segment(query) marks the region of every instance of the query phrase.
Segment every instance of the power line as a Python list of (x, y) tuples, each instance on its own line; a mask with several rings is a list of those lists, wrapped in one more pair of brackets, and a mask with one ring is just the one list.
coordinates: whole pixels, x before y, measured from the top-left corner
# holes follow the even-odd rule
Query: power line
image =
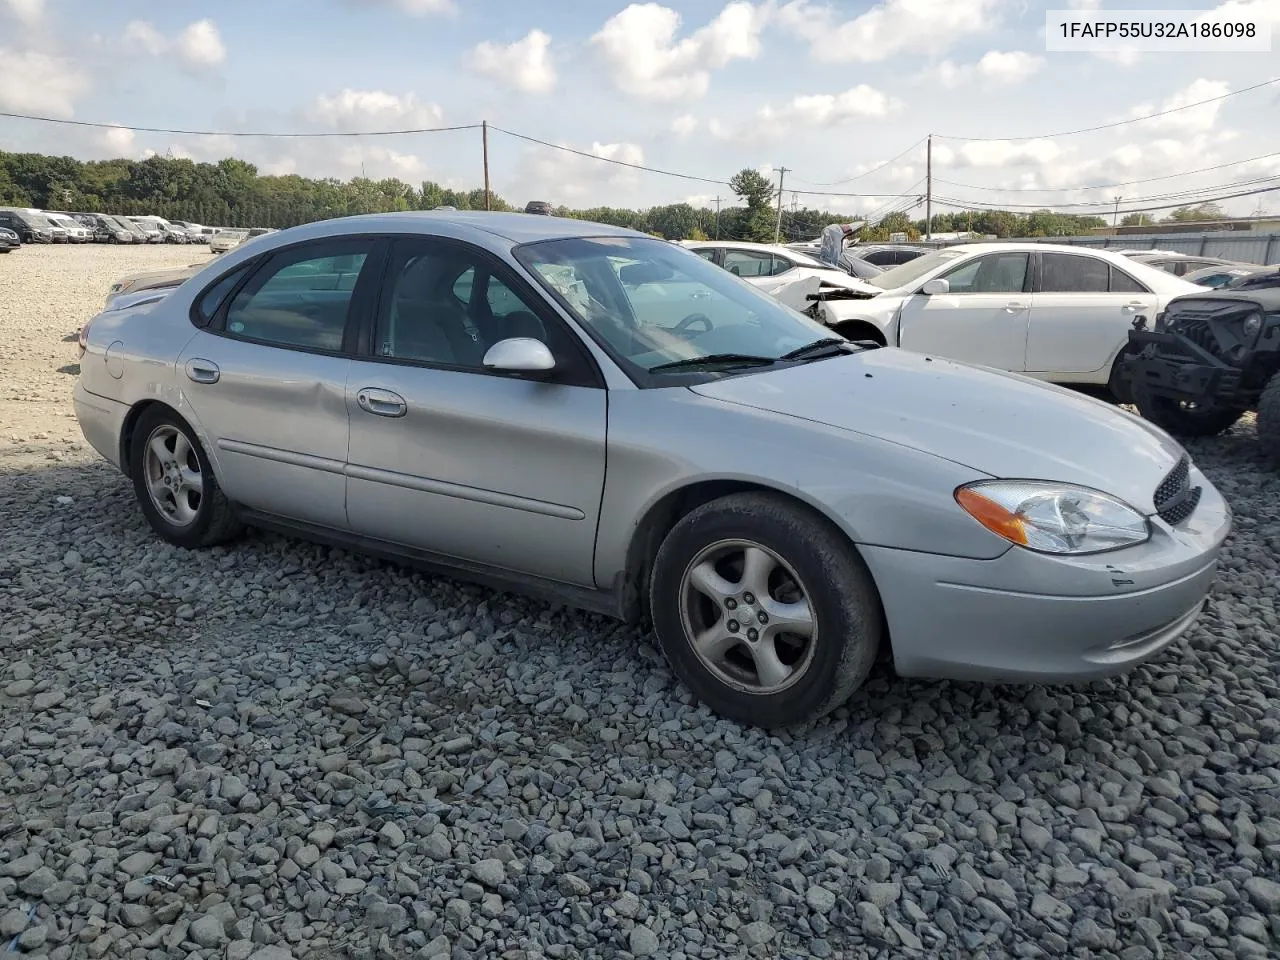
[(525, 141), (587, 158), (634, 169), (694, 181), (724, 186), (730, 185), (728, 181), (708, 178), (676, 172), (601, 156), (517, 133), (490, 124), (490, 130)]
[(299, 131), (287, 132), (194, 130), (84, 121), (5, 112), (0, 112), (0, 118), (5, 118), (101, 129), (122, 129), (134, 132), (171, 134), (177, 135), (249, 138), (314, 138), (391, 136), (479, 129), (482, 125), (478, 123), (460, 125), (357, 132), (349, 131)]
[[(1200, 198), (1197, 202), (1203, 204), (1261, 194), (1280, 190), (1280, 184), (1248, 191), (1239, 192), (1217, 196)], [(994, 212), (1006, 211), (1004, 207), (974, 204), (952, 198), (934, 197), (938, 202), (948, 206), (960, 209), (973, 209)], [(1116, 210), (1117, 215), (1123, 215), (1179, 208), (1188, 205), (1184, 202), (1152, 206), (1134, 207)]]
[[(1197, 188), (1154, 195), (1129, 198), (1131, 202), (1142, 203), (1169, 200), (1179, 200), (1183, 204), (1191, 202), (1203, 202), (1203, 195), (1226, 189), (1265, 183), (1272, 183), (1280, 179), (1280, 175), (1262, 177), (1204, 186)], [(1056, 203), (1052, 205), (1061, 208), (1108, 208), (1113, 204), (1113, 200), (1083, 201), (1074, 202), (1068, 201)], [(1007, 203), (998, 205), (1003, 209), (1027, 209), (1038, 210), (1047, 208), (1045, 204)]]
[(1273, 78), (1242, 89), (1180, 106), (1170, 108), (1144, 116), (1071, 130), (1030, 136), (1012, 137), (966, 137), (950, 135), (933, 134), (941, 139), (976, 142), (1012, 141), (1040, 139), (1050, 139), (1109, 129), (1162, 117), (1170, 114), (1241, 95), (1280, 82), (1280, 78)]
[[(894, 157), (866, 171), (846, 179), (828, 182), (814, 182), (796, 178), (799, 182), (808, 184), (812, 186), (834, 186), (855, 181), (871, 175), (894, 163), (924, 143), (926, 138), (922, 137), (910, 146)], [(795, 191), (803, 193), (807, 191)]]
[(1186, 177), (1276, 157), (1280, 157), (1280, 152), (1276, 152), (1201, 168), (1158, 176), (1106, 184), (1099, 184), (1070, 187), (1042, 188), (1018, 187), (994, 187), (963, 183), (935, 178), (935, 182), (987, 192), (1007, 193), (1011, 192), (1046, 193), (1083, 191), (1092, 190), (1105, 190), (1132, 185)]

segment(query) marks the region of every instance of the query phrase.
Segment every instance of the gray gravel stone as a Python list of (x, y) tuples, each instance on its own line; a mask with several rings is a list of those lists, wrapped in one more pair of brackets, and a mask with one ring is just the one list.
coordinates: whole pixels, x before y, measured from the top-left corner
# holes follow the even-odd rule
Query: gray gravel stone
[(0, 273), (0, 368), (11, 374), (0, 394), (0, 519), (22, 517), (0, 536), (0, 784), (0, 937), (45, 938), (28, 953), (57, 960), (238, 960), (456, 958), (587, 960), (624, 955), (706, 960), (734, 957), (1060, 956), (1262, 958), (1275, 951), (1280, 855), (1280, 713), (1274, 689), (1280, 670), (1280, 487), (1257, 453), (1251, 416), (1217, 438), (1188, 441), (1189, 451), (1232, 503), (1236, 521), (1206, 611), (1183, 639), (1128, 675), (1075, 688), (903, 681), (879, 666), (850, 702), (810, 729), (770, 733), (718, 720), (677, 685), (651, 637), (628, 625), (262, 532), (213, 550), (172, 550), (145, 530), (128, 480), (88, 450), (70, 413), (66, 316), (91, 316), (109, 279), (144, 265), (192, 262), (190, 249), (62, 248), (19, 250)]

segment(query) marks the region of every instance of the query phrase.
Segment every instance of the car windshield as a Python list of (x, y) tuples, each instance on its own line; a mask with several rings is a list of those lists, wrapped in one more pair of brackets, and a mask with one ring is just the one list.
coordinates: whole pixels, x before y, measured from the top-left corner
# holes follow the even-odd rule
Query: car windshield
[(589, 237), (540, 241), (517, 247), (513, 254), (600, 341), (628, 372), (658, 385), (672, 372), (722, 373), (773, 364), (799, 348), (831, 337), (830, 330), (685, 248), (658, 239), (623, 237)]
[(895, 289), (909, 285), (950, 261), (954, 260), (965, 255), (965, 251), (954, 249), (943, 249), (919, 256), (906, 263), (887, 269), (883, 273), (866, 279), (867, 282), (883, 289)]

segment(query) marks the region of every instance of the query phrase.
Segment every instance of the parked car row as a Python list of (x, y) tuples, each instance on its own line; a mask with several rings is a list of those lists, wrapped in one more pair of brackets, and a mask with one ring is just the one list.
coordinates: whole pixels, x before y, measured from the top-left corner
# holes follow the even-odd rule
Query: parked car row
[(250, 237), (272, 232), (272, 228), (231, 229), (205, 226), (191, 221), (166, 219), (158, 216), (140, 215), (132, 216), (12, 207), (0, 207), (0, 227), (16, 233), (19, 243), (156, 243), (209, 245), (217, 252), (225, 252)]
[(422, 212), (338, 218), (255, 239), (210, 262), (178, 287), (98, 315), (85, 326), (74, 408), (88, 443), (132, 480), (139, 510), (159, 538), (186, 549), (231, 541), (245, 525), (289, 531), (651, 625), (676, 675), (713, 711), (742, 722), (777, 728), (816, 719), (848, 701), (882, 653), (902, 676), (1040, 682), (1110, 676), (1157, 655), (1189, 629), (1202, 611), (1233, 516), (1225, 501), (1180, 445), (1159, 427), (1115, 406), (1016, 374), (1104, 369), (1120, 330), (1194, 285), (1123, 257), (1073, 248), (979, 244), (929, 253), (870, 279), (876, 293), (829, 284), (812, 304), (826, 324), (786, 307), (725, 265), (728, 247), (711, 256), (634, 231), (568, 219), (479, 212)]

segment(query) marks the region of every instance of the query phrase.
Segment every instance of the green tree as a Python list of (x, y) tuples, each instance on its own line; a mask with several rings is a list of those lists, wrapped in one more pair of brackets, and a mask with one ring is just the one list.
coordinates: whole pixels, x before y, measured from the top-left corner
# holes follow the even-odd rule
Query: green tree
[(1170, 213), (1166, 219), (1173, 222), (1186, 222), (1228, 219), (1219, 205), (1215, 203), (1206, 203), (1196, 206), (1188, 206), (1179, 208)]
[(755, 169), (745, 168), (733, 176), (729, 182), (730, 189), (747, 203), (747, 209), (736, 231), (741, 239), (763, 242), (771, 241), (775, 236), (776, 215), (769, 206), (776, 195), (776, 189), (772, 182)]

